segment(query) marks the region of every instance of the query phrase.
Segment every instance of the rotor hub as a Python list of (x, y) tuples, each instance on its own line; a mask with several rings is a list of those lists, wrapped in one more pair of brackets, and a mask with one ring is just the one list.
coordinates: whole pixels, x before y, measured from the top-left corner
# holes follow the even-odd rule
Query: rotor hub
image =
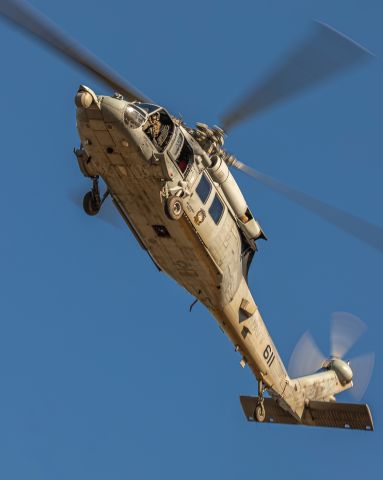
[(329, 359), (323, 367), (335, 371), (341, 384), (345, 385), (351, 382), (353, 378), (353, 373), (349, 363), (339, 358), (333, 358)]

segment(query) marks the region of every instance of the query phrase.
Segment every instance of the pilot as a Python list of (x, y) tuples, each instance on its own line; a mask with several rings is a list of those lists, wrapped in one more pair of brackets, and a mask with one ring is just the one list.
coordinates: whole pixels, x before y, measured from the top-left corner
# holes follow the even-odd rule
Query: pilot
[(149, 117), (147, 126), (145, 129), (146, 131), (153, 140), (157, 139), (160, 133), (161, 129), (160, 115), (159, 113), (155, 113)]

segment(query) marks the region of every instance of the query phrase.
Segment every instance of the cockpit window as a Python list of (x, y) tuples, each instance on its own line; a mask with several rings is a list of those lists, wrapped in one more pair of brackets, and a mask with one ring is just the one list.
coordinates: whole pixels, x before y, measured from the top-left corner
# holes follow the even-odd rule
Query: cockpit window
[(165, 110), (161, 109), (156, 111), (149, 116), (147, 121), (143, 127), (144, 131), (149, 138), (157, 149), (158, 151), (162, 152), (166, 147), (173, 133), (174, 125), (169, 115)]
[(154, 105), (146, 103), (141, 103), (137, 102), (136, 105), (147, 113), (149, 114), (160, 108), (159, 106)]
[(209, 180), (208, 180), (204, 174), (202, 174), (201, 179), (195, 191), (203, 203), (205, 204), (210, 194), (212, 187), (212, 186)]
[(124, 120), (127, 126), (134, 129), (139, 127), (143, 125), (144, 124), (146, 120), (146, 116), (144, 111), (140, 110), (135, 104), (128, 104), (125, 110), (124, 115)]

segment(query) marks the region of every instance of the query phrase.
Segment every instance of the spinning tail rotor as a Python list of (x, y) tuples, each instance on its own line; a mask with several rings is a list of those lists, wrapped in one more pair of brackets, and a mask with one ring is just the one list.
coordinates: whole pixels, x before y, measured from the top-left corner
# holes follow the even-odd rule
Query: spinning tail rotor
[(350, 392), (357, 401), (361, 400), (369, 384), (373, 370), (375, 355), (374, 353), (370, 353), (359, 356), (347, 362), (343, 359), (365, 331), (367, 327), (359, 318), (351, 314), (344, 312), (337, 312), (332, 315), (330, 338), (331, 351), (330, 357), (326, 358), (318, 347), (310, 333), (306, 332), (301, 338), (295, 348), (291, 356), (288, 369), (290, 376), (294, 378), (312, 374), (321, 369), (331, 369), (335, 371), (340, 381), (344, 385), (352, 381), (353, 387)]

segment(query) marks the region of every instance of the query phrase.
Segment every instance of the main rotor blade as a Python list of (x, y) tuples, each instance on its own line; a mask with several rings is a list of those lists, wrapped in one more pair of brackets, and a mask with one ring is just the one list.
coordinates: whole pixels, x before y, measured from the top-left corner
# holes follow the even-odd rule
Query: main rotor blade
[(353, 372), (353, 386), (350, 392), (356, 401), (360, 401), (363, 397), (366, 391), (371, 379), (375, 360), (375, 353), (367, 353), (369, 354), (362, 355), (350, 360), (350, 365)]
[(347, 312), (334, 312), (332, 315), (330, 337), (330, 349), (332, 357), (343, 358), (364, 332), (366, 331), (367, 327), (363, 321), (358, 317)]
[(319, 349), (311, 334), (307, 331), (299, 340), (291, 356), (288, 367), (288, 371), (291, 378), (296, 378), (314, 373), (321, 368), (325, 357)]
[(382, 228), (319, 200), (311, 196), (286, 185), (275, 179), (270, 176), (264, 174), (253, 168), (249, 167), (236, 159), (233, 166), (258, 180), (262, 184), (275, 191), (292, 201), (310, 211), (335, 226), (383, 253), (383, 228)]
[(356, 64), (368, 59), (372, 55), (367, 50), (339, 32), (322, 23), (316, 22), (310, 36), (293, 50), (281, 64), (265, 78), (263, 82), (252, 90), (230, 110), (223, 117), (223, 127), (225, 131), (249, 117), (263, 111), (277, 103), (285, 100), (311, 87), (341, 71), (349, 68)]
[(138, 100), (148, 102), (149, 99), (129, 85), (124, 79), (114, 72), (104, 63), (61, 31), (53, 22), (26, 3), (19, 0), (1, 0), (0, 5), (0, 14), (8, 20), (39, 40), (44, 44), (62, 55), (77, 65), (81, 66), (116, 91), (122, 94), (129, 101)]

